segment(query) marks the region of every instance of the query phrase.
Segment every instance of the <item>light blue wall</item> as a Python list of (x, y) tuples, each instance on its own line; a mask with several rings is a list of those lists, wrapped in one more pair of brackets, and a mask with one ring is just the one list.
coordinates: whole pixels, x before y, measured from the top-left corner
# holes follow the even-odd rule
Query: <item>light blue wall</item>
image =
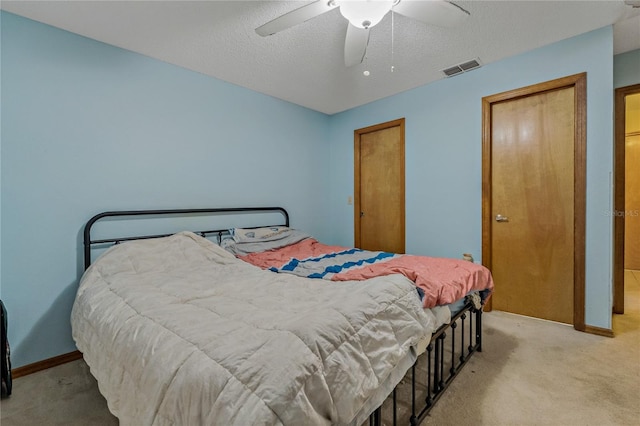
[(614, 56), (614, 87), (617, 88), (628, 86), (640, 83), (640, 49), (632, 51)]
[(606, 212), (611, 210), (612, 133), (613, 41), (611, 26), (494, 63), (460, 76), (443, 80), (332, 116), (330, 138), (333, 239), (335, 244), (350, 245), (353, 241), (353, 209), (346, 202), (348, 196), (353, 194), (353, 130), (402, 117), (406, 117), (406, 251), (410, 253), (454, 257), (459, 257), (467, 251), (478, 260), (481, 256), (481, 99), (486, 96), (582, 72), (587, 72), (587, 153), (586, 324), (606, 328), (611, 328), (611, 259), (612, 223)]
[(605, 213), (611, 209), (613, 48), (611, 28), (605, 28), (493, 64), (330, 117), (167, 64), (2, 12), (1, 173), (2, 196), (0, 200), (2, 297), (10, 309), (13, 362), (16, 367), (75, 350), (70, 334), (69, 314), (80, 272), (80, 230), (86, 220), (99, 211), (115, 209), (276, 204), (289, 208), (294, 226), (307, 230), (330, 244), (353, 244), (353, 211), (346, 198), (353, 193), (353, 130), (400, 117), (406, 117), (406, 146), (407, 252), (456, 257), (467, 251), (481, 258), (481, 97), (584, 71), (588, 72), (587, 185), (587, 324), (610, 329), (611, 307), (611, 221)]
[(80, 233), (84, 222), (99, 211), (121, 209), (271, 205), (282, 205), (290, 211), (293, 225), (325, 238), (325, 210), (328, 152), (326, 146), (329, 116), (108, 45), (2, 12), (2, 154), (1, 159), (2, 297), (9, 310), (13, 367), (17, 367), (76, 350), (70, 334), (69, 316), (80, 273)]

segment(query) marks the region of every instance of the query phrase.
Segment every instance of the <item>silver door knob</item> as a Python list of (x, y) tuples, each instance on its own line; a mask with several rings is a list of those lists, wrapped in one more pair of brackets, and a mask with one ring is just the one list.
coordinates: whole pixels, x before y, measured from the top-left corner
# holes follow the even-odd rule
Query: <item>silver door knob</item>
[(508, 217), (502, 216), (501, 214), (497, 214), (495, 218), (496, 222), (507, 222), (509, 221)]

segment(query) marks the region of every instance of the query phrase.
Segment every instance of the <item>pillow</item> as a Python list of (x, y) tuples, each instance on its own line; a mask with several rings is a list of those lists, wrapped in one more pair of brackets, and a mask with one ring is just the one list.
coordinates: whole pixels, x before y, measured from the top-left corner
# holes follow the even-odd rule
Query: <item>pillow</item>
[(230, 233), (233, 237), (234, 241), (239, 243), (244, 242), (248, 242), (271, 241), (280, 238), (291, 229), (285, 226), (276, 226), (272, 227), (252, 228), (234, 228), (230, 229)]
[(252, 228), (234, 228), (229, 230), (233, 237), (222, 241), (221, 246), (225, 249), (236, 255), (246, 255), (252, 253), (262, 252), (279, 248), (294, 244), (310, 237), (310, 235), (300, 231), (283, 226), (272, 226), (274, 227)]

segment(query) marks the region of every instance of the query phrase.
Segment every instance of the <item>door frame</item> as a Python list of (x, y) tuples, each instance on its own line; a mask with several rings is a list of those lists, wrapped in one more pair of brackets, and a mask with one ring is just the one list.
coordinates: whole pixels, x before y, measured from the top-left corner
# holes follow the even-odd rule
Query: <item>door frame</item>
[(617, 212), (625, 212), (625, 139), (626, 108), (625, 101), (626, 96), (640, 93), (640, 84), (636, 84), (615, 89), (615, 118), (614, 125), (615, 129), (614, 152), (614, 211), (610, 213), (614, 216), (613, 267), (613, 278), (614, 284), (612, 312), (616, 314), (624, 314), (624, 266), (625, 244), (625, 226), (624, 215), (618, 215)]
[(361, 172), (360, 167), (361, 163), (360, 146), (361, 135), (378, 131), (394, 127), (400, 127), (401, 135), (401, 154), (403, 159), (400, 172), (402, 178), (401, 197), (403, 201), (401, 207), (401, 215), (402, 219), (401, 228), (401, 235), (402, 247), (406, 248), (406, 232), (405, 223), (406, 217), (405, 178), (405, 117), (394, 120), (374, 125), (364, 128), (354, 130), (354, 247), (360, 247), (361, 233), (360, 229), (361, 195)]
[[(544, 92), (573, 87), (575, 100), (574, 109), (574, 271), (573, 291), (574, 295), (573, 318), (573, 327), (579, 331), (586, 331), (585, 320), (585, 266), (586, 200), (586, 73), (581, 73), (485, 97), (482, 100), (482, 261), (484, 266), (491, 269), (492, 265), (491, 252), (492, 219), (492, 164), (491, 160), (492, 144), (491, 136), (492, 112), (492, 104), (529, 96)], [(491, 299), (489, 299), (487, 310), (491, 310)]]

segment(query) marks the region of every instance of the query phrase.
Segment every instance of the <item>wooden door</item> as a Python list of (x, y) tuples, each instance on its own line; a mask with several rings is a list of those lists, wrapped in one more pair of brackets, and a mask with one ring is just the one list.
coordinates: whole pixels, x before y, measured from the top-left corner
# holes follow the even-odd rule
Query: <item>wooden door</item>
[(483, 181), (483, 259), (492, 272), (495, 282), (495, 290), (492, 299), (492, 308), (500, 310), (584, 327), (584, 145), (583, 132), (584, 120), (582, 109), (577, 107), (583, 99), (584, 75), (578, 75), (483, 99), (484, 128)]
[(378, 250), (404, 254), (405, 246), (405, 196), (404, 119), (400, 119), (354, 131), (355, 187), (354, 221), (355, 237), (355, 246), (367, 250)]

